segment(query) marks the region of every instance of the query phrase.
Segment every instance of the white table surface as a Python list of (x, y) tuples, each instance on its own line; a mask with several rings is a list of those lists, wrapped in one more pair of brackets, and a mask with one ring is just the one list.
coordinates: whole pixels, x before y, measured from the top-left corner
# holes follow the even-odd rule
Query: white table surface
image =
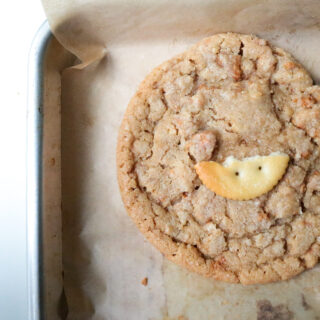
[(31, 0), (21, 1), (0, 1), (0, 30), (1, 48), (0, 52), (1, 64), (0, 72), (1, 78), (0, 135), (0, 249), (0, 319), (7, 320), (27, 320), (26, 254), (26, 126), (26, 97), (28, 54), (32, 40), (37, 30), (45, 18), (40, 0)]

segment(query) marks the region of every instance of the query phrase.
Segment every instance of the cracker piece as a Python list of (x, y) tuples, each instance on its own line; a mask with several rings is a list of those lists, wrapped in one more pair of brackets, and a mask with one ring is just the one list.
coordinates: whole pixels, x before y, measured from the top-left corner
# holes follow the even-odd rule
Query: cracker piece
[(268, 156), (257, 156), (246, 158), (242, 160), (238, 160), (233, 157), (228, 157), (222, 165), (214, 161), (203, 161), (196, 164), (195, 169), (200, 179), (207, 188), (219, 195), (232, 200), (249, 200), (260, 196), (270, 191), (275, 186), (285, 173), (289, 160), (289, 156), (282, 153), (273, 153)]

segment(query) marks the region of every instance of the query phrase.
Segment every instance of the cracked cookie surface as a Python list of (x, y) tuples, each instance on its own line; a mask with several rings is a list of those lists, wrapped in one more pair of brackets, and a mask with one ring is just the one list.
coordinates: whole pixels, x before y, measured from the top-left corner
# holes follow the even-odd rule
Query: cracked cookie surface
[[(313, 266), (318, 262), (320, 254), (320, 167), (319, 154), (320, 132), (320, 87), (314, 86), (311, 77), (294, 58), (281, 49), (270, 46), (266, 41), (253, 36), (229, 33), (215, 35), (203, 40), (185, 52), (164, 63), (147, 76), (130, 102), (119, 132), (117, 155), (118, 179), (123, 200), (128, 212), (144, 235), (169, 259), (205, 276), (220, 280), (248, 284), (269, 282), (288, 279)], [(273, 152), (287, 153), (291, 159), (285, 174), (273, 190), (257, 198), (246, 201), (229, 200), (215, 194), (203, 185), (195, 172), (194, 165), (198, 162), (212, 160), (222, 163), (229, 155), (241, 159), (257, 155), (267, 155)]]

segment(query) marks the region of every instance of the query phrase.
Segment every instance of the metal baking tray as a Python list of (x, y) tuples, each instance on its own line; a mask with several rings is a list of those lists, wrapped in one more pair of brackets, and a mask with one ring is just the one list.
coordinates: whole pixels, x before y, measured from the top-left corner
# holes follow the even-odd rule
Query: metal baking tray
[(61, 189), (60, 144), (61, 140), (60, 133), (60, 121), (61, 73), (64, 69), (73, 65), (74, 56), (63, 47), (51, 33), (47, 20), (41, 25), (34, 38), (29, 55), (28, 76), (27, 133), (27, 275), (28, 297), (28, 320), (65, 318), (66, 314), (66, 306), (63, 299), (63, 285), (61, 241)]
[(28, 297), (28, 320), (44, 319), (43, 306), (43, 276), (42, 253), (42, 164), (43, 114), (42, 110), (43, 106), (43, 66), (45, 54), (49, 41), (52, 36), (47, 22), (44, 22), (37, 32), (32, 44), (29, 55), (28, 78), (27, 124), (27, 275)]
[[(44, 85), (45, 73), (44, 65), (46, 61), (46, 53), (51, 52), (48, 47), (54, 38), (50, 32), (48, 23), (44, 23), (37, 33), (30, 52), (29, 75), (28, 120), (28, 149), (27, 161), (28, 165), (27, 190), (28, 234), (28, 319), (42, 319), (46, 317), (51, 319), (46, 310), (51, 303), (46, 294), (47, 283), (49, 276), (45, 270), (46, 262), (45, 256), (48, 252), (47, 247), (43, 248), (47, 234), (45, 229), (46, 219), (44, 212), (44, 198), (47, 194), (42, 191), (46, 181), (43, 184), (43, 179), (46, 175), (45, 168), (46, 163), (43, 163), (43, 151), (46, 144), (43, 140), (43, 133), (46, 126), (43, 110), (46, 99), (46, 86)], [(211, 303), (212, 312), (216, 314), (220, 310), (221, 318), (226, 314), (231, 314), (231, 310), (242, 312), (244, 317), (254, 316), (252, 312), (256, 306), (256, 302), (260, 303), (263, 308), (271, 308), (268, 301), (274, 305), (276, 310), (287, 307), (291, 302), (290, 306), (295, 305), (300, 309), (299, 314), (308, 314), (311, 318), (315, 311), (306, 303), (304, 295), (307, 291), (309, 297), (316, 299), (320, 288), (317, 281), (320, 268), (316, 268), (289, 282), (262, 286), (244, 287), (216, 282), (214, 286), (208, 284), (207, 280), (179, 270), (177, 266), (166, 263), (166, 272), (168, 283), (175, 277), (177, 281), (168, 289), (169, 293), (181, 292), (180, 299), (171, 300), (171, 305), (177, 301), (188, 301), (181, 308), (172, 312), (186, 309), (191, 298), (198, 304), (192, 306), (205, 307), (202, 301)], [(275, 301), (280, 296), (284, 297), (283, 301)], [(214, 304), (210, 301), (214, 297)], [(194, 291), (198, 289), (197, 296)], [(197, 283), (196, 287), (191, 285)], [(243, 305), (242, 309), (237, 307)], [(278, 291), (278, 295), (273, 296)], [(162, 266), (162, 274), (164, 269)]]

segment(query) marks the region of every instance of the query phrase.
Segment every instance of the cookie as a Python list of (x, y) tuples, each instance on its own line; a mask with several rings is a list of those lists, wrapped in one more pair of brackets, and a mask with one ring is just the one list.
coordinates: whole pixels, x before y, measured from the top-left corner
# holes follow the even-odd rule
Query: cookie
[[(320, 132), (320, 87), (314, 86), (310, 75), (290, 54), (254, 36), (228, 33), (215, 35), (201, 41), (185, 52), (164, 63), (150, 73), (142, 83), (129, 104), (120, 129), (117, 150), (118, 180), (123, 201), (128, 212), (142, 233), (169, 259), (195, 272), (214, 279), (243, 284), (264, 283), (288, 279), (317, 264), (320, 254), (320, 167), (319, 154)], [(278, 183), (271, 189), (249, 200), (233, 200), (217, 194), (206, 187), (199, 178), (194, 166), (204, 161), (213, 161), (222, 165), (229, 156), (241, 160), (257, 156), (267, 156), (275, 152), (288, 155), (290, 160)]]

